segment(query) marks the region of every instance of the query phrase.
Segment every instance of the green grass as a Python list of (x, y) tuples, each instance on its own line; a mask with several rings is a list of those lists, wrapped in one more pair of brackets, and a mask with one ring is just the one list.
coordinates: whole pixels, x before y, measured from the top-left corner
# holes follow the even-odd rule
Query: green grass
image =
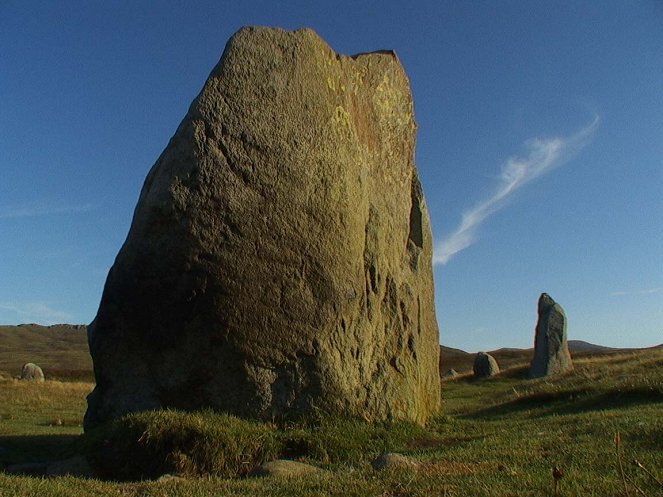
[[(282, 425), (247, 421), (211, 412), (188, 414), (169, 411), (133, 415), (111, 425), (85, 446), (77, 438), (84, 409), (84, 396), (93, 385), (47, 382), (41, 385), (0, 378), (0, 461), (55, 459), (62, 450), (98, 452), (107, 439), (116, 455), (99, 458), (98, 464), (107, 464), (110, 473), (114, 456), (129, 473), (115, 472), (116, 477), (155, 476), (165, 470), (189, 475), (183, 480), (118, 482), (68, 477), (45, 479), (0, 474), (0, 496), (18, 495), (181, 496), (379, 496), (384, 497), (447, 496), (553, 496), (552, 466), (560, 466), (565, 472), (559, 488), (559, 496), (615, 496), (628, 495), (662, 496), (663, 462), (663, 351), (655, 350), (576, 361), (574, 372), (549, 379), (525, 380), (523, 368), (512, 368), (491, 379), (480, 381), (464, 378), (443, 383), (444, 412), (423, 428), (406, 424), (367, 424), (359, 420), (319, 418)], [(244, 476), (250, 466), (275, 457), (287, 457), (314, 464), (327, 471), (296, 479), (263, 479)], [(419, 468), (381, 472), (371, 469), (369, 462), (382, 451), (399, 451), (421, 462)], [(48, 425), (55, 417), (65, 420), (64, 426)], [(620, 446), (615, 445), (615, 433), (620, 433)], [(152, 467), (151, 471), (140, 473), (137, 468)], [(619, 460), (624, 467), (624, 478), (619, 469)], [(635, 459), (654, 476), (635, 464)]]
[(81, 325), (69, 325), (65, 324), (49, 326), (42, 326), (34, 324), (26, 324), (17, 326), (0, 326), (0, 371), (10, 376), (19, 376), (24, 363), (33, 362), (40, 366), (44, 372), (46, 379), (56, 379), (68, 381), (93, 381), (92, 363), (88, 348), (86, 327)]

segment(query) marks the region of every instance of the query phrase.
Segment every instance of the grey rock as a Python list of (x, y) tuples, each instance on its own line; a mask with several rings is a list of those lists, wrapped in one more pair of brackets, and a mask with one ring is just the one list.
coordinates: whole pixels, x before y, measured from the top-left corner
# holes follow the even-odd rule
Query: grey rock
[(493, 376), (499, 373), (500, 370), (497, 362), (493, 356), (484, 352), (479, 352), (475, 357), (473, 368), (473, 373), (476, 378), (484, 378)]
[(383, 470), (409, 468), (414, 469), (420, 466), (418, 462), (407, 456), (396, 453), (383, 453), (371, 462), (372, 467), (377, 470)]
[(444, 373), (443, 377), (448, 379), (457, 377), (459, 374), (454, 368), (448, 370)]
[(157, 482), (162, 483), (172, 483), (183, 482), (187, 479), (181, 476), (170, 474), (164, 474), (162, 475), (156, 479)]
[(535, 341), (534, 354), (529, 373), (530, 378), (537, 378), (556, 374), (573, 369), (572, 361), (567, 342), (567, 319), (564, 311), (561, 306), (557, 303), (547, 294), (543, 293), (540, 297), (538, 303), (538, 319), (535, 332)]
[(263, 464), (254, 469), (250, 474), (250, 476), (264, 477), (294, 477), (307, 475), (321, 472), (322, 470), (315, 466), (291, 460), (275, 460)]
[(95, 473), (89, 464), (86, 458), (82, 456), (75, 456), (70, 458), (48, 463), (45, 473), (48, 476), (52, 477), (69, 475), (84, 478), (95, 478)]
[(434, 304), (431, 226), (413, 158), (416, 128), (408, 79), (395, 53), (386, 51), (352, 56), (337, 55), (313, 30), (287, 31), (267, 28), (244, 28), (231, 38), (220, 61), (145, 181), (127, 238), (108, 275), (98, 313), (88, 332), (97, 385), (88, 399), (85, 428), (129, 412), (166, 407), (188, 410), (210, 407), (244, 417), (269, 419), (320, 411), (361, 417), (368, 420), (401, 419), (423, 423), (440, 407), (439, 340)]
[(45, 476), (47, 469), (47, 463), (43, 462), (26, 462), (28, 463), (10, 464), (3, 470), (7, 473), (12, 474), (16, 474), (32, 476)]
[(20, 379), (22, 380), (43, 382), (45, 379), (44, 374), (41, 368), (37, 365), (33, 363), (25, 363), (22, 368)]

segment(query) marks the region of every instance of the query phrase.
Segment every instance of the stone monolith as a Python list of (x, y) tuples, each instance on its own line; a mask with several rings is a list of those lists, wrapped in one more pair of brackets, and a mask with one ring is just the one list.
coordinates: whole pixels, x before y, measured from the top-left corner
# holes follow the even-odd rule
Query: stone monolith
[(433, 300), (432, 249), (429, 218), (413, 158), (416, 128), (408, 79), (394, 52), (386, 51), (350, 56), (337, 55), (313, 30), (287, 31), (267, 28), (243, 28), (229, 40), (222, 57), (144, 183), (128, 236), (108, 275), (98, 313), (88, 332), (97, 385), (87, 400), (86, 427), (136, 411), (166, 407), (190, 410), (208, 407), (246, 417), (273, 419), (316, 412), (342, 413), (371, 420), (402, 419), (423, 423), (439, 407), (438, 334)]
[(573, 369), (572, 361), (567, 342), (567, 320), (563, 308), (544, 292), (540, 297), (538, 303), (538, 319), (535, 332), (535, 341), (534, 356), (530, 368), (529, 375), (532, 379), (559, 373)]

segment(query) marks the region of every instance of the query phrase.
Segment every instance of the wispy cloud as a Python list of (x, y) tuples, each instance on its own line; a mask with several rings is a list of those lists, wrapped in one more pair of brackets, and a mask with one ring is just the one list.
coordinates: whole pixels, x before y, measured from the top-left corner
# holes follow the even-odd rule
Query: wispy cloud
[(0, 220), (46, 216), (46, 215), (69, 214), (88, 212), (95, 208), (95, 204), (65, 205), (49, 205), (42, 202), (38, 203), (9, 206), (0, 206)]
[(625, 291), (619, 291), (611, 292), (610, 295), (614, 297), (619, 296), (633, 296), (650, 295), (659, 293), (663, 293), (663, 287), (656, 287), (658, 288), (643, 289), (639, 290)]
[(598, 126), (599, 120), (598, 115), (592, 122), (569, 137), (535, 138), (528, 140), (525, 144), (529, 152), (526, 157), (512, 157), (508, 159), (499, 176), (497, 186), (491, 195), (463, 213), (459, 226), (450, 234), (440, 241), (436, 243), (433, 262), (437, 264), (447, 264), (453, 256), (476, 242), (478, 229), (486, 219), (504, 206), (508, 198), (512, 196), (516, 191), (528, 183), (566, 162), (586, 144)]
[(0, 302), (0, 311), (6, 312), (0, 312), (0, 316), (7, 313), (13, 315), (14, 319), (7, 319), (7, 321), (14, 321), (24, 323), (35, 323), (47, 325), (69, 322), (73, 317), (70, 313), (55, 309), (43, 303), (37, 302)]

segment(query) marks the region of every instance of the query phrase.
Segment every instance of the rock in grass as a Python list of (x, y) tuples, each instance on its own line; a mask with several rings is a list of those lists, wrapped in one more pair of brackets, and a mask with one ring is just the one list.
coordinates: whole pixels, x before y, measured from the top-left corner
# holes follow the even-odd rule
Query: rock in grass
[(458, 376), (460, 374), (453, 368), (446, 371), (443, 376), (448, 379), (454, 378)]
[(573, 369), (572, 361), (567, 342), (567, 320), (563, 308), (544, 292), (540, 297), (538, 303), (538, 319), (535, 332), (535, 343), (534, 354), (529, 373), (530, 378), (537, 378), (559, 373)]
[(473, 373), (476, 378), (484, 378), (493, 376), (499, 373), (499, 367), (497, 362), (493, 356), (484, 352), (479, 352), (475, 357), (473, 368)]
[(416, 460), (404, 455), (396, 453), (383, 453), (371, 462), (372, 467), (377, 470), (401, 469), (404, 468), (416, 468), (420, 465)]
[(233, 36), (197, 98), (145, 181), (128, 236), (110, 271), (97, 315), (88, 332), (97, 385), (88, 399), (85, 428), (130, 412), (166, 407), (188, 410), (210, 407), (244, 417), (272, 419), (318, 412), (339, 413), (371, 420), (400, 419), (424, 423), (440, 404), (438, 361), (439, 345), (434, 303), (430, 222), (413, 158), (416, 128), (408, 79), (395, 53), (387, 51), (351, 56), (337, 55), (315, 32), (246, 27)]
[(43, 371), (39, 366), (33, 363), (27, 363), (22, 366), (20, 380), (33, 381), (42, 382), (46, 380), (45, 379)]
[(81, 478), (91, 478), (95, 477), (95, 473), (85, 457), (81, 456), (76, 456), (66, 459), (48, 463), (45, 474), (52, 477), (69, 475)]
[(318, 467), (296, 461), (286, 460), (275, 460), (263, 464), (254, 469), (250, 474), (250, 476), (264, 477), (294, 477), (307, 475), (323, 471)]
[(32, 476), (45, 476), (48, 466), (48, 464), (44, 462), (28, 462), (26, 463), (21, 463), (8, 465), (4, 470), (6, 473), (13, 474)]

